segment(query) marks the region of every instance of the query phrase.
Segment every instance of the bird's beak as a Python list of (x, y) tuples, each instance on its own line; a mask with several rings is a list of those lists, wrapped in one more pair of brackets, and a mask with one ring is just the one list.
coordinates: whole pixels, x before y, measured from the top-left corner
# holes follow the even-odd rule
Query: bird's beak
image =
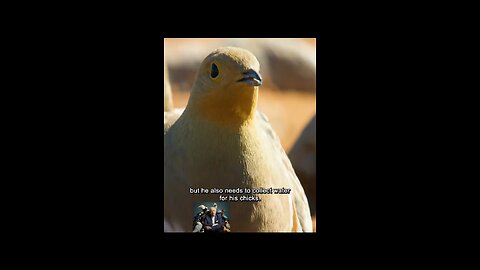
[(242, 82), (244, 82), (250, 85), (254, 86), (258, 86), (262, 85), (262, 78), (259, 73), (254, 70), (248, 70), (242, 74), (243, 76), (243, 78), (237, 81)]

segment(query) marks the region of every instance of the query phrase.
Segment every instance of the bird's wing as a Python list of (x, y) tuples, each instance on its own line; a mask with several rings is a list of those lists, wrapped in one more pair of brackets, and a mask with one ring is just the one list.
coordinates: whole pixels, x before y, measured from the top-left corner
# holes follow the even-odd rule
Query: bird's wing
[(172, 112), (164, 113), (164, 193), (164, 219), (175, 225), (174, 227), (175, 231), (182, 231), (186, 232), (191, 230), (191, 221), (189, 217), (192, 212), (191, 207), (193, 202), (193, 196), (187, 193), (190, 186), (189, 181), (190, 169), (186, 170), (185, 164), (189, 146), (188, 142), (182, 134), (183, 128), (186, 126), (181, 124), (184, 109), (176, 109)]
[(283, 171), (283, 175), (286, 180), (285, 182), (288, 187), (292, 189), (291, 193), (293, 198), (293, 208), (296, 213), (293, 218), (296, 220), (298, 217), (299, 225), (299, 230), (305, 232), (313, 232), (312, 223), (308, 201), (303, 188), (295, 172), (287, 155), (284, 150), (278, 137), (272, 127), (266, 115), (258, 111), (256, 119), (261, 129), (267, 136), (269, 145), (272, 151), (272, 157), (278, 158), (280, 166), (278, 169)]

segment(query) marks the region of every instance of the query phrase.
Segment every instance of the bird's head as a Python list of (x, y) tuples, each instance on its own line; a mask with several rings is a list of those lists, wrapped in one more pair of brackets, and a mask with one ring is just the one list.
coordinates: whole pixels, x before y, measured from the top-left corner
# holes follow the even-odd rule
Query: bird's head
[(244, 49), (232, 47), (223, 47), (217, 49), (208, 55), (202, 63), (198, 72), (187, 107), (195, 111), (197, 115), (212, 121), (235, 125), (244, 123), (253, 118), (255, 113), (259, 87), (262, 83), (262, 79), (259, 72), (260, 64), (254, 55), (248, 51)]

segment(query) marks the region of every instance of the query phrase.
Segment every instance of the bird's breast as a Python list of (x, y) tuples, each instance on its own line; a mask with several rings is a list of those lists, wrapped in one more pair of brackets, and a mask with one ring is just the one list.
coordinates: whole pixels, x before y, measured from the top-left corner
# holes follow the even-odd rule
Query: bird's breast
[[(225, 129), (208, 123), (185, 121), (185, 119), (179, 119), (166, 135), (165, 152), (165, 176), (166, 200), (171, 199), (174, 203), (177, 194), (183, 194), (190, 188), (217, 189), (258, 188), (281, 188), (282, 177), (281, 172), (274, 162), (274, 158), (269, 155), (269, 144), (265, 142), (265, 138), (259, 135), (259, 130), (253, 126), (248, 126), (237, 129)], [(291, 227), (290, 195), (257, 195), (263, 200), (259, 202), (231, 202), (231, 218), (236, 221), (235, 231), (285, 231)], [(195, 202), (219, 200), (219, 194), (190, 195), (187, 205)]]
[[(166, 145), (167, 156), (178, 159), (172, 162), (183, 164), (180, 168), (174, 166), (171, 168), (180, 170), (189, 183), (195, 185), (212, 185), (219, 188), (226, 186), (233, 188), (243, 185), (252, 186), (263, 186), (268, 185), (271, 179), (266, 172), (271, 171), (271, 166), (267, 154), (268, 152), (263, 150), (264, 146), (254, 127), (246, 127), (235, 129), (227, 129), (206, 123), (198, 123), (201, 125), (195, 125), (185, 126), (172, 131), (179, 134), (173, 134), (172, 138), (175, 142)], [(170, 149), (168, 149), (170, 145), (175, 145)]]

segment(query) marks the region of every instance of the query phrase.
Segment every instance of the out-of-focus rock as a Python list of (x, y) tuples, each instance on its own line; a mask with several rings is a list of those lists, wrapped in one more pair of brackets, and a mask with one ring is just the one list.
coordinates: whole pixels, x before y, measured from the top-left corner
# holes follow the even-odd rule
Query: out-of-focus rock
[(283, 90), (292, 90), (292, 89), (309, 92), (316, 92), (316, 48), (301, 39), (230, 39), (226, 41), (233, 46), (242, 47), (251, 51), (257, 56), (261, 65), (261, 74), (265, 77), (278, 89)]
[(305, 128), (290, 152), (289, 155), (292, 165), (301, 182), (308, 199), (312, 214), (316, 212), (316, 114)]
[(201, 62), (211, 51), (219, 47), (226, 46), (231, 46), (240, 47), (249, 50), (256, 56), (260, 63), (261, 67), (261, 73), (264, 80), (265, 86), (282, 90), (297, 90), (311, 92), (316, 92), (316, 48), (307, 42), (301, 39), (257, 39), (242, 38), (238, 39), (229, 39), (217, 40), (210, 42), (198, 42), (192, 39), (192, 41), (166, 45), (166, 56), (170, 73), (170, 80), (174, 84), (181, 90), (191, 91), (190, 90)]
[(164, 61), (164, 112), (173, 110), (173, 102), (171, 88), (169, 81), (168, 71), (166, 63)]
[(166, 134), (166, 133), (171, 126), (178, 120), (183, 113), (185, 109), (186, 108), (176, 108), (172, 110), (167, 112), (164, 112), (164, 134)]

